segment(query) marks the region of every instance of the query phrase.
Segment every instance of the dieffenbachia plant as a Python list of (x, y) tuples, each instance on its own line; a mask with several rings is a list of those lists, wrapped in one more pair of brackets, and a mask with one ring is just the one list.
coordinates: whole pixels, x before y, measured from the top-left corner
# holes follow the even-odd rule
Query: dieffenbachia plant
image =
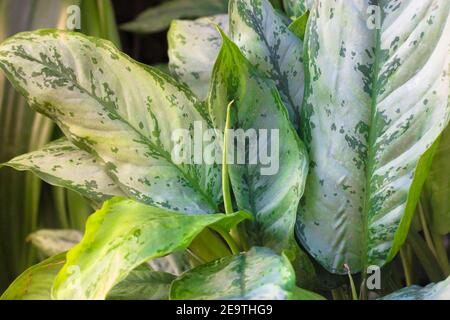
[[(38, 150), (15, 158), (3, 165), (31, 171), (47, 182), (75, 191), (103, 206), (89, 218), (83, 238), (74, 246), (52, 244), (65, 233), (44, 232), (30, 236), (41, 250), (58, 254), (25, 272), (2, 296), (6, 299), (32, 298), (88, 299), (322, 299), (321, 295), (305, 289), (324, 290), (324, 282), (342, 283), (339, 274), (350, 274), (353, 298), (357, 298), (351, 274), (362, 272), (362, 280), (369, 265), (383, 267), (394, 259), (408, 236), (409, 226), (430, 168), (446, 153), (444, 130), (450, 118), (449, 95), (449, 62), (450, 2), (434, 0), (421, 1), (393, 0), (279, 1), (276, 10), (268, 0), (229, 0), (229, 13), (192, 21), (174, 20), (169, 31), (170, 75), (132, 60), (110, 43), (76, 33), (46, 30), (18, 34), (0, 45), (0, 67), (33, 109), (52, 119), (66, 136)], [(269, 148), (279, 155), (278, 167), (270, 175), (261, 174), (265, 166), (252, 160), (250, 146), (241, 151), (227, 137), (230, 130), (277, 132), (280, 143)], [(448, 287), (445, 281), (433, 287), (404, 289), (386, 298), (427, 297)], [(184, 129), (185, 157), (182, 163), (173, 160), (173, 133)], [(220, 155), (221, 162), (198, 161), (199, 153), (185, 151), (200, 148)], [(207, 139), (196, 139), (197, 127), (217, 133), (213, 151)], [(229, 154), (245, 153), (245, 163), (228, 162)], [(408, 285), (410, 281), (407, 251), (402, 256)], [(345, 296), (345, 292), (333, 290), (332, 297)], [(51, 246), (41, 240), (50, 238)]]

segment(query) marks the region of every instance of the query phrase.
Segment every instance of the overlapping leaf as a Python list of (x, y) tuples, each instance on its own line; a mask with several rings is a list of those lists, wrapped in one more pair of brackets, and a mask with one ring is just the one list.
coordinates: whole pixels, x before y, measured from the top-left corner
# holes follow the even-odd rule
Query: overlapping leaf
[(297, 125), (299, 120), (299, 114), (303, 96), (304, 86), (303, 55), (303, 45), (301, 40), (289, 30), (282, 18), (275, 12), (268, 0), (231, 0), (229, 10), (231, 39), (236, 43), (248, 60), (275, 82), (285, 105), (288, 110), (291, 121)]
[(167, 255), (187, 248), (194, 238), (205, 228), (209, 226), (227, 227), (232, 226), (249, 217), (247, 213), (240, 212), (229, 215), (216, 214), (204, 215), (191, 215), (163, 210), (136, 202), (119, 198), (115, 198), (106, 202), (103, 207), (88, 219), (85, 235), (80, 243), (67, 253), (67, 261), (63, 268), (56, 278), (53, 289), (53, 297), (57, 299), (104, 299), (114, 285), (125, 279), (132, 270), (149, 260)]
[(312, 7), (313, 3), (313, 0), (283, 0), (283, 5), (286, 12), (288, 16), (294, 19), (301, 16)]
[(190, 141), (185, 141), (185, 147), (194, 149), (194, 131), (198, 128), (205, 130), (209, 127), (204, 106), (187, 89), (157, 70), (141, 65), (118, 51), (111, 43), (74, 33), (51, 30), (41, 30), (17, 35), (0, 45), (0, 66), (19, 91), (26, 96), (31, 106), (51, 118), (59, 125), (71, 142), (105, 163), (105, 171), (120, 187), (125, 194), (148, 204), (187, 213), (212, 213), (217, 211), (217, 203), (220, 198), (220, 168), (216, 165), (196, 164), (197, 150), (191, 151), (189, 159), (180, 164), (174, 162), (171, 154), (174, 144), (171, 135), (179, 129), (187, 130)]
[(290, 115), (291, 120), (297, 125), (299, 120), (299, 112), (303, 97), (303, 46), (299, 37), (289, 30), (282, 16), (274, 10), (269, 1), (265, 0), (254, 0), (250, 1), (230, 0), (229, 22), (222, 16), (205, 18), (194, 21), (173, 21), (169, 34), (169, 54), (171, 69), (176, 75), (201, 97), (206, 95), (213, 65), (221, 44), (220, 35), (211, 23), (217, 23), (228, 35), (228, 28), (230, 37), (240, 48), (250, 62), (275, 81)]
[(221, 44), (221, 37), (215, 25), (220, 26), (228, 34), (228, 15), (219, 15), (200, 19), (194, 21), (182, 20), (176, 20), (172, 22), (168, 35), (168, 39), (169, 47), (168, 51), (171, 73), (175, 75), (178, 79), (190, 87), (191, 90), (201, 99), (205, 99), (209, 90), (209, 85), (213, 66), (219, 52)]
[[(303, 193), (307, 172), (307, 155), (303, 145), (292, 126), (274, 83), (267, 79), (250, 64), (235, 45), (224, 35), (223, 45), (214, 69), (209, 104), (211, 116), (217, 128), (223, 131), (225, 127), (225, 119), (229, 102), (233, 101), (231, 109), (231, 129), (241, 130), (243, 134), (250, 134), (246, 146), (229, 143), (234, 155), (245, 155), (249, 158), (245, 164), (239, 164), (235, 158), (228, 161), (231, 183), (239, 208), (253, 213), (255, 219), (248, 223), (248, 236), (251, 245), (267, 246), (279, 253), (285, 249), (298, 250), (293, 238), (296, 213), (299, 201)], [(267, 151), (272, 154), (272, 161), (263, 164), (261, 146), (268, 146)], [(259, 155), (252, 153), (252, 143), (259, 143)], [(257, 135), (258, 141), (252, 141), (251, 136), (252, 131)]]
[(184, 274), (173, 282), (170, 295), (171, 299), (196, 300), (229, 300), (233, 299), (246, 300), (322, 300), (323, 296), (295, 287), (295, 275), (288, 259), (277, 255), (267, 248), (255, 247), (248, 252), (235, 256), (226, 257), (198, 267)]
[(429, 0), (424, 1), (386, 0), (377, 1), (381, 19), (366, 14), (375, 1), (316, 1), (308, 25), (306, 47), (308, 65), (305, 103), (303, 107), (303, 132), (310, 155), (311, 170), (298, 218), (297, 233), (302, 243), (317, 260), (331, 272), (344, 272), (342, 265), (346, 262), (354, 273), (360, 271), (369, 264), (382, 265), (394, 257), (406, 237), (410, 222), (435, 148), (433, 144), (446, 126), (449, 118), (449, 62), (450, 2)]

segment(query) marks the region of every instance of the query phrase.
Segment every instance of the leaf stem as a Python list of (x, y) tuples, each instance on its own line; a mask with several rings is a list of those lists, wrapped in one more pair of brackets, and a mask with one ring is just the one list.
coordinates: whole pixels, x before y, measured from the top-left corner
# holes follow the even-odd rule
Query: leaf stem
[(410, 265), (410, 261), (409, 261), (405, 246), (403, 246), (400, 250), (400, 254), (401, 258), (402, 266), (404, 270), (406, 285), (408, 287), (412, 285), (413, 284), (411, 270)]
[(230, 234), (226, 231), (221, 229), (222, 228), (211, 227), (211, 229), (215, 231), (225, 240), (229, 247), (233, 255), (238, 254), (241, 252), (239, 246)]
[(420, 220), (425, 238), (425, 240), (429, 248), (433, 255), (437, 258), (437, 255), (435, 247), (429, 230), (428, 227), (423, 208), (422, 201), (419, 201), (418, 207), (419, 215)]
[(225, 210), (225, 214), (229, 214), (233, 213), (233, 209), (231, 196), (230, 191), (229, 175), (228, 168), (227, 156), (228, 150), (228, 131), (231, 127), (230, 120), (231, 107), (234, 102), (235, 101), (231, 101), (227, 107), (227, 111), (225, 127), (224, 132), (223, 149), (222, 168), (222, 187)]

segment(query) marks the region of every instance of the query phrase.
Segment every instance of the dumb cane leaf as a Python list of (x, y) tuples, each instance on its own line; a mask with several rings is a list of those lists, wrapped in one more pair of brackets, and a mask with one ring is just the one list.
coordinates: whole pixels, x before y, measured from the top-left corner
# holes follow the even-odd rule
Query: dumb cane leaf
[(47, 257), (54, 256), (69, 250), (74, 246), (81, 241), (82, 237), (82, 233), (77, 230), (56, 230), (42, 229), (32, 233), (28, 236), (27, 240), (31, 241), (34, 246)]
[(314, 293), (295, 287), (295, 275), (289, 261), (286, 257), (277, 255), (268, 248), (253, 247), (250, 251), (234, 256), (226, 257), (198, 267), (187, 272), (173, 282), (169, 298), (176, 300), (286, 300), (320, 300), (325, 299)]
[(120, 198), (115, 198), (104, 203), (103, 207), (89, 218), (86, 227), (86, 232), (81, 242), (67, 253), (67, 261), (63, 268), (56, 278), (53, 289), (53, 298), (58, 299), (104, 299), (112, 287), (125, 278), (135, 268), (151, 259), (161, 257), (187, 248), (196, 236), (206, 227), (229, 228), (248, 218), (248, 214), (241, 212), (229, 215), (218, 214), (202, 215), (188, 215), (156, 208), (137, 202)]
[(209, 165), (195, 160), (196, 150), (192, 151), (189, 160), (177, 165), (172, 158), (173, 143), (171, 135), (179, 129), (186, 130), (191, 141), (186, 142), (186, 148), (194, 147), (194, 130), (203, 130), (209, 127), (204, 105), (195, 98), (191, 92), (160, 71), (137, 63), (119, 51), (109, 42), (74, 33), (52, 30), (40, 30), (33, 32), (21, 33), (9, 39), (0, 46), (0, 66), (17, 89), (25, 96), (32, 107), (55, 121), (72, 143), (103, 162), (106, 174), (116, 181), (125, 195), (151, 205), (187, 213), (215, 213), (220, 197), (220, 168), (215, 164)]
[[(249, 161), (241, 165), (235, 158), (228, 162), (232, 188), (239, 208), (251, 212), (255, 219), (247, 223), (247, 234), (251, 245), (267, 246), (279, 253), (286, 249), (290, 249), (300, 254), (294, 239), (294, 229), (296, 213), (299, 201), (303, 193), (307, 172), (307, 155), (304, 147), (291, 124), (274, 82), (263, 77), (245, 58), (234, 43), (223, 34), (223, 44), (213, 71), (212, 86), (209, 101), (210, 114), (217, 129), (224, 131), (228, 104), (232, 101), (230, 127), (237, 133), (241, 131), (243, 135), (249, 134), (249, 143), (244, 146), (235, 144), (231, 147), (232, 140), (229, 136), (230, 147), (235, 155), (246, 155)], [(272, 161), (263, 164), (264, 146), (268, 147), (266, 154), (272, 153)], [(259, 143), (259, 156), (252, 152), (251, 143)], [(255, 139), (250, 139), (253, 131)]]
[(294, 20), (299, 17), (303, 16), (312, 6), (314, 0), (283, 0), (283, 5), (286, 12), (288, 16), (292, 18)]
[[(449, 121), (449, 41), (450, 23), (449, 18), (450, 2), (429, 0), (425, 1), (376, 1), (316, 1), (308, 25), (306, 45), (307, 61), (305, 102), (303, 106), (302, 132), (310, 155), (310, 173), (300, 208), (296, 230), (298, 237), (311, 254), (330, 272), (344, 273), (343, 263), (347, 263), (353, 272), (359, 272), (369, 265), (383, 265), (394, 257), (406, 237), (414, 210), (435, 149), (434, 143)], [(366, 13), (370, 8), (381, 13), (381, 19), (370, 19)], [(367, 7), (375, 3), (380, 7)]]
[(288, 27), (275, 11), (268, 0), (231, 0), (229, 8), (231, 38), (238, 46), (249, 61), (270, 78), (275, 81), (291, 120), (294, 124), (298, 125), (300, 108), (302, 103), (304, 87), (303, 56), (303, 43)]
[(303, 97), (303, 67), (302, 56), (303, 48), (301, 40), (292, 32), (288, 28), (282, 17), (275, 11), (267, 0), (245, 1), (232, 0), (230, 3), (229, 20), (223, 15), (201, 19), (194, 21), (174, 21), (168, 34), (169, 42), (169, 55), (171, 70), (179, 79), (185, 83), (202, 98), (206, 96), (211, 76), (213, 66), (220, 49), (221, 41), (220, 35), (213, 23), (220, 26), (240, 48), (249, 61), (257, 68), (275, 81), (290, 115), (291, 120), (297, 124), (301, 104)]
[(419, 286), (414, 286), (402, 289), (394, 293), (387, 295), (380, 300), (450, 300), (450, 277), (446, 280), (435, 284), (431, 284), (423, 288)]
[(171, 73), (175, 75), (177, 79), (186, 84), (200, 99), (204, 100), (208, 93), (212, 70), (221, 46), (221, 37), (215, 25), (219, 26), (228, 34), (228, 15), (218, 15), (193, 21), (183, 20), (174, 20), (172, 23), (168, 33), (168, 52), (170, 64), (169, 65)]
[(87, 152), (78, 148), (66, 139), (61, 139), (46, 145), (39, 150), (22, 155), (15, 158), (4, 164), (5, 165), (21, 171), (26, 170), (31, 171), (45, 181), (53, 185), (70, 189), (90, 199), (101, 202), (113, 196), (123, 195), (123, 193), (114, 181), (106, 174), (104, 164), (98, 159)]
[(29, 268), (20, 275), (7, 289), (0, 298), (0, 300), (51, 300), (51, 290), (55, 277), (65, 263), (65, 253), (49, 258), (40, 263)]

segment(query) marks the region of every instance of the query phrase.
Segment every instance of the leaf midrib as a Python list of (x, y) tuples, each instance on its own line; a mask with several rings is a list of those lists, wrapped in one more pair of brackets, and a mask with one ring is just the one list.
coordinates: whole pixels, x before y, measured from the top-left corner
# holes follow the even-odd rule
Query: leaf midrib
[(361, 270), (365, 270), (368, 265), (369, 234), (368, 223), (369, 225), (369, 214), (371, 194), (370, 190), (375, 164), (375, 143), (377, 138), (376, 131), (376, 117), (378, 100), (379, 84), (380, 61), (381, 43), (381, 28), (378, 28), (376, 32), (375, 60), (372, 73), (372, 88), (371, 93), (370, 116), (367, 157), (367, 163), (365, 167), (365, 186), (364, 195), (363, 212), (362, 210), (363, 218), (363, 250), (361, 258)]
[[(67, 80), (102, 106), (115, 115), (132, 130), (141, 137), (143, 141), (152, 151), (156, 151), (165, 160), (179, 171), (188, 182), (192, 185), (193, 189), (199, 193), (213, 210), (217, 211), (218, 209), (217, 205), (213, 199), (206, 193), (201, 189), (197, 182), (193, 178), (178, 167), (167, 155), (167, 151), (160, 149), (144, 135), (114, 110), (105, 105), (100, 98), (96, 96), (91, 93), (86, 89), (80, 85), (77, 81), (68, 77), (58, 69), (54, 69), (53, 66), (49, 65), (44, 62), (33, 57), (27, 54), (20, 54), (22, 57), (35, 62), (44, 66), (54, 71), (62, 78)], [(148, 71), (144, 68), (143, 70)], [(200, 111), (199, 114), (201, 116)], [(88, 150), (84, 150), (88, 152)]]

